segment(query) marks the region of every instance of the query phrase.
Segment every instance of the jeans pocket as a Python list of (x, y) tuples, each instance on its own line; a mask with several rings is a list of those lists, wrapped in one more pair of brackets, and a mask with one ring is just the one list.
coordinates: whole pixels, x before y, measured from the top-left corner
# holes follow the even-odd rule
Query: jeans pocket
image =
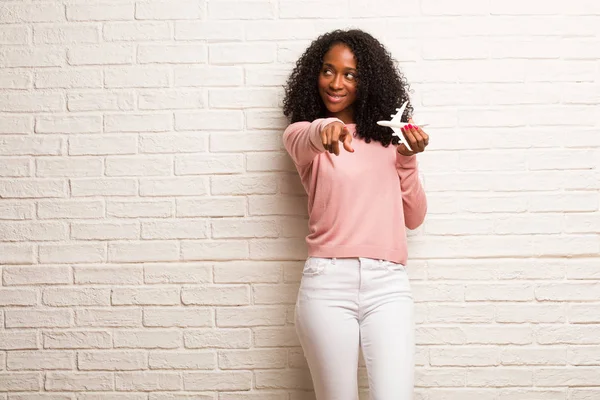
[(399, 263), (395, 263), (390, 261), (384, 261), (385, 267), (388, 271), (393, 272), (402, 272), (406, 273), (406, 269), (405, 266)]
[(304, 265), (302, 275), (305, 276), (315, 276), (319, 275), (323, 273), (328, 262), (324, 259), (312, 257), (309, 257), (306, 261)]

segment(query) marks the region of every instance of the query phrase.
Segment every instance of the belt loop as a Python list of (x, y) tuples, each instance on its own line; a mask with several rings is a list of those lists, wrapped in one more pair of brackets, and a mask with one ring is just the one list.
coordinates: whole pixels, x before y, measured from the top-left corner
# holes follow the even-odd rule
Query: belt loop
[(338, 260), (334, 257), (333, 259), (332, 257), (332, 264), (335, 265), (336, 264), (336, 260)]

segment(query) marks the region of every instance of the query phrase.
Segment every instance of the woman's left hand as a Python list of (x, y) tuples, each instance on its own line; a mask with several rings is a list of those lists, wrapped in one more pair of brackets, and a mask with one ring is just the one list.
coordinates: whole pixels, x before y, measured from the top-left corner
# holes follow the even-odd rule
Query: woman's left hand
[(409, 119), (409, 125), (408, 125), (401, 129), (404, 135), (405, 139), (409, 144), (412, 150), (411, 152), (404, 144), (397, 145), (397, 149), (398, 153), (405, 156), (411, 156), (418, 153), (423, 152), (428, 144), (429, 140), (429, 136), (418, 126), (413, 123), (412, 119)]

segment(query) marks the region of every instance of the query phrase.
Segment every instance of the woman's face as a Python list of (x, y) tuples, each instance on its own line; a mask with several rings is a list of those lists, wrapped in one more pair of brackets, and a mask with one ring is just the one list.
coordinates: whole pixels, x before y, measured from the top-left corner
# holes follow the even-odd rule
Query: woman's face
[(356, 99), (357, 87), (357, 69), (355, 57), (351, 50), (345, 44), (336, 44), (331, 47), (329, 51), (325, 54), (318, 82), (319, 93), (325, 105), (331, 116), (339, 118), (345, 123), (354, 123), (353, 105)]

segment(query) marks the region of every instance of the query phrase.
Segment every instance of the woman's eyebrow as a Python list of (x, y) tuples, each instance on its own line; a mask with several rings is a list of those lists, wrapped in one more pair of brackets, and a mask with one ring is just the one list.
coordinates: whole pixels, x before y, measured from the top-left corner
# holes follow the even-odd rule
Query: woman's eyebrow
[[(325, 67), (329, 67), (333, 69), (336, 69), (335, 66), (329, 63), (323, 63), (324, 68)], [(356, 71), (356, 68), (350, 67), (345, 67), (344, 69), (347, 71)]]

